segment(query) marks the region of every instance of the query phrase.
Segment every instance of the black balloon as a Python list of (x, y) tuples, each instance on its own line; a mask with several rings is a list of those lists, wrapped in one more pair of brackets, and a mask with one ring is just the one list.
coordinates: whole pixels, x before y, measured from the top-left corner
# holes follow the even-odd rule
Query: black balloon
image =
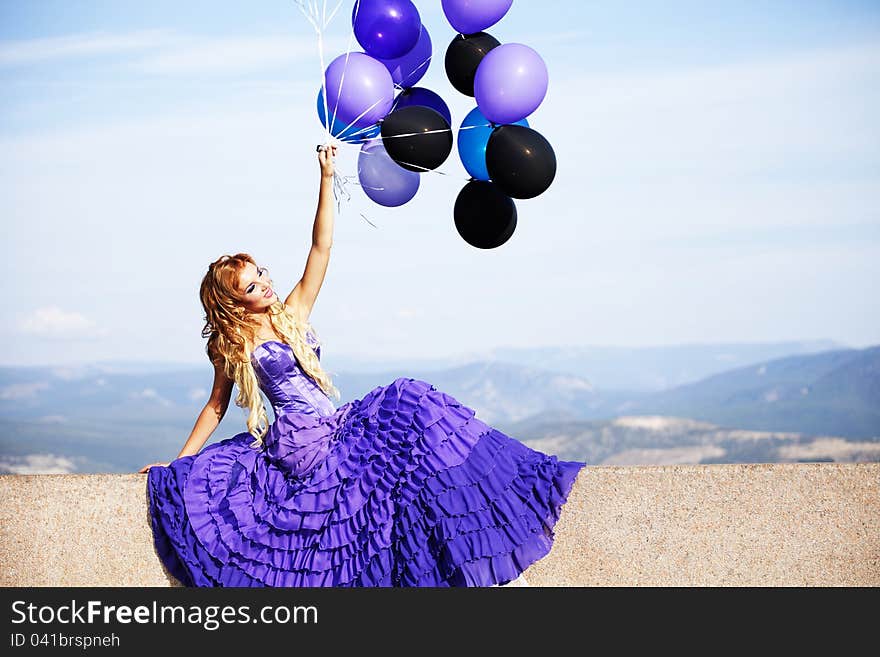
[(472, 180), (465, 185), (459, 193), (454, 206), (454, 216), (456, 228), (461, 237), (469, 244), (478, 248), (488, 249), (495, 248), (505, 243), (514, 232), (517, 222), (517, 210), (513, 200), (498, 189), (496, 185), (488, 181)]
[(452, 151), (453, 139), (450, 125), (440, 113), (426, 106), (414, 105), (395, 110), (387, 115), (381, 122), (381, 134), (385, 148), (389, 156), (402, 167), (412, 171), (421, 172), (434, 169), (442, 164)]
[(469, 35), (457, 35), (448, 46), (445, 57), (445, 65), (447, 76), (451, 84), (460, 92), (474, 98), (474, 82), (477, 68), (485, 55), (494, 48), (500, 45), (499, 41), (484, 31)]
[(486, 147), (486, 164), (490, 179), (506, 194), (514, 198), (527, 199), (540, 195), (549, 187), (555, 177), (557, 166), (555, 154), (551, 145), (540, 133), (528, 127), (513, 124), (499, 126), (493, 130)]

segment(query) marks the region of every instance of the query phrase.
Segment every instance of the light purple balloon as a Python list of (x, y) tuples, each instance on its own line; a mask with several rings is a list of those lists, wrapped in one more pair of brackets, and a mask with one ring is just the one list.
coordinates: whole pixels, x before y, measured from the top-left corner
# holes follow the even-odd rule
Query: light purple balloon
[(343, 126), (353, 123), (357, 127), (366, 127), (374, 124), (387, 115), (394, 101), (394, 84), (387, 68), (379, 61), (362, 52), (353, 52), (348, 55), (340, 55), (330, 63), (325, 73), (326, 96), (329, 116), (333, 117), (335, 108), (336, 123)]
[(410, 51), (401, 57), (394, 59), (379, 59), (391, 73), (394, 83), (403, 88), (407, 88), (415, 86), (428, 70), (432, 55), (432, 43), (426, 28), (422, 25), (418, 42)]
[(420, 181), (419, 173), (405, 169), (392, 160), (380, 139), (375, 139), (364, 144), (361, 148), (358, 159), (358, 177), (363, 190), (370, 199), (379, 204), (388, 207), (395, 207), (403, 205), (413, 198), (419, 189)]
[(543, 60), (536, 51), (526, 45), (515, 43), (508, 43), (495, 47), (486, 54), (477, 68), (474, 84), (475, 97), (478, 106), (485, 117), (496, 124), (505, 124), (514, 123), (528, 116), (538, 108), (546, 95), (549, 81), (547, 68)]
[(507, 12), (510, 8), (513, 0), (442, 0), (442, 8), (451, 26), (460, 33), (465, 35), (472, 34), (482, 31), (498, 22)]

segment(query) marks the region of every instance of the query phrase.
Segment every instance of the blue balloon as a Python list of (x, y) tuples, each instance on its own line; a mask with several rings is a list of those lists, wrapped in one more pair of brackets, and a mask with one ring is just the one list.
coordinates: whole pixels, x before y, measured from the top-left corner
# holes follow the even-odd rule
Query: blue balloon
[[(347, 124), (337, 116), (335, 116), (330, 131), (331, 135), (343, 142), (352, 143), (359, 143), (367, 141), (380, 133), (382, 127), (378, 124), (364, 128), (354, 125), (346, 128)], [(327, 120), (325, 114), (323, 87), (318, 91), (317, 104), (317, 108), (319, 119), (324, 126), (327, 127)], [(326, 109), (332, 118), (334, 114), (334, 107), (331, 105)]]
[[(490, 121), (484, 116), (477, 106), (467, 114), (458, 131), (458, 150), (461, 161), (468, 173), (476, 180), (488, 181), (490, 179), (486, 163), (486, 147), (494, 128)], [(527, 120), (523, 119), (513, 124), (529, 127)]]
[(414, 105), (425, 106), (436, 111), (443, 116), (450, 125), (452, 124), (451, 112), (442, 97), (427, 88), (419, 87), (411, 87), (402, 91), (396, 98), (392, 107), (391, 111)]

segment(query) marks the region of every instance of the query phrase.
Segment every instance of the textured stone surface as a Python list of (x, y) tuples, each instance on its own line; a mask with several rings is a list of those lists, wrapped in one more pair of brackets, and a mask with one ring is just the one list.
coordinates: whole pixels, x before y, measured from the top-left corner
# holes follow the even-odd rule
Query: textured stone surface
[[(880, 585), (880, 463), (810, 463), (639, 467), (589, 466), (580, 474), (557, 527), (553, 552), (524, 572), (530, 586), (646, 585)], [(0, 475), (0, 586), (167, 586), (177, 584), (164, 570), (154, 552), (148, 514), (145, 475)]]

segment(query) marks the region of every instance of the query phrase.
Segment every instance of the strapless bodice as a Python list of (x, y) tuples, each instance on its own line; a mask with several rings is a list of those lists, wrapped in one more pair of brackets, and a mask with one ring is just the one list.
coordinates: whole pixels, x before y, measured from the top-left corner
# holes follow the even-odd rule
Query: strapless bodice
[[(322, 416), (331, 415), (337, 410), (332, 401), (314, 380), (303, 371), (291, 347), (286, 343), (275, 340), (269, 340), (258, 345), (251, 354), (251, 359), (260, 387), (272, 405), (276, 418), (286, 413), (298, 413)], [(306, 337), (320, 360), (321, 348), (310, 330)]]

